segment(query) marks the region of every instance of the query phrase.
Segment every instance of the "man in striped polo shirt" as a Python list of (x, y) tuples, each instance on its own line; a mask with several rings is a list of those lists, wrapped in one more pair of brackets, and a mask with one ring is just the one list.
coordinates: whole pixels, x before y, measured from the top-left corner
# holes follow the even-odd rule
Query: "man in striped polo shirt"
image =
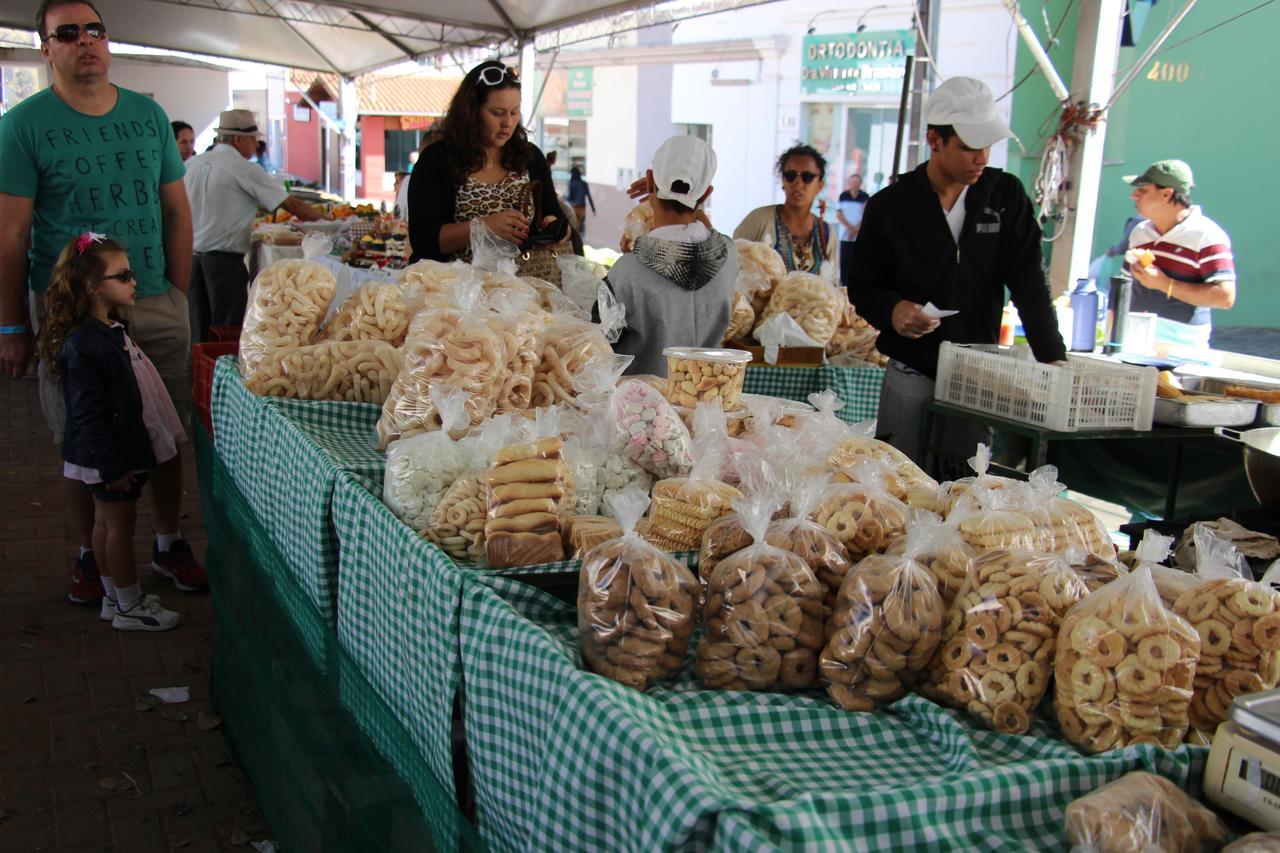
[[(1160, 318), (1157, 325), (1157, 339), (1207, 345), (1211, 330), (1210, 309), (1230, 309), (1235, 302), (1236, 276), (1229, 238), (1225, 231), (1191, 203), (1190, 190), (1194, 185), (1191, 167), (1181, 160), (1164, 160), (1154, 163), (1140, 175), (1123, 178), (1135, 188), (1131, 195), (1142, 221), (1130, 233), (1127, 267), (1138, 285), (1132, 293), (1131, 311), (1156, 313)], [(1135, 253), (1154, 255), (1154, 262), (1147, 265), (1132, 260)]]

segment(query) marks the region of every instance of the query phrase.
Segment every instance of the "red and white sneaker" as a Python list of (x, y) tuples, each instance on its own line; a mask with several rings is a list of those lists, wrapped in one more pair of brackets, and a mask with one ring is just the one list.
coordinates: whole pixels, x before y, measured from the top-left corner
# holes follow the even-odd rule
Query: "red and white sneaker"
[(90, 552), (81, 557), (74, 558), (72, 565), (72, 577), (68, 597), (70, 602), (80, 605), (97, 605), (103, 598), (105, 594), (94, 555)]
[(207, 577), (205, 571), (196, 560), (188, 543), (183, 539), (177, 539), (170, 547), (168, 551), (159, 551), (158, 544), (153, 541), (152, 568), (158, 573), (170, 579), (178, 590), (186, 592), (199, 591), (207, 586)]

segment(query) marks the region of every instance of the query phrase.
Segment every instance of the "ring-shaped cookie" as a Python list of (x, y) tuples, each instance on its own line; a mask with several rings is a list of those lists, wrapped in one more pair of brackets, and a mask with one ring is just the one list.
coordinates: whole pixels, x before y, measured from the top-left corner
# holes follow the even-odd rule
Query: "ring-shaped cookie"
[(1143, 665), (1157, 672), (1165, 672), (1178, 662), (1181, 656), (1181, 648), (1176, 641), (1167, 635), (1152, 634), (1139, 641), (1137, 649), (1138, 658)]
[(1009, 643), (1000, 643), (988, 651), (986, 659), (988, 664), (995, 670), (1008, 674), (1015, 674), (1024, 661), (1024, 655), (1017, 647)]

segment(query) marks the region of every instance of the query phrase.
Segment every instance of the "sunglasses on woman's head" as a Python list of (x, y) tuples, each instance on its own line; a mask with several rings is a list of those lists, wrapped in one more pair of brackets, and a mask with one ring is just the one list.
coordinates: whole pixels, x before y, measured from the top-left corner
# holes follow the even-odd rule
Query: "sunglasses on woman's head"
[(134, 273), (131, 269), (126, 269), (114, 274), (102, 276), (101, 281), (115, 280), (126, 284), (133, 282), (135, 278)]
[(795, 181), (799, 177), (806, 185), (811, 183), (819, 176), (815, 173), (807, 171), (800, 172), (793, 170), (787, 170), (782, 172), (782, 176), (785, 182), (790, 183)]
[(507, 78), (516, 83), (519, 83), (518, 73), (515, 69), (504, 66), (490, 66), (483, 69), (479, 74), (478, 81), (488, 86), (498, 86)]
[(46, 37), (45, 41), (54, 40), (64, 43), (72, 43), (78, 41), (82, 30), (93, 39), (100, 41), (107, 39), (107, 32), (104, 24), (100, 22), (93, 22), (83, 25), (72, 23), (59, 25)]

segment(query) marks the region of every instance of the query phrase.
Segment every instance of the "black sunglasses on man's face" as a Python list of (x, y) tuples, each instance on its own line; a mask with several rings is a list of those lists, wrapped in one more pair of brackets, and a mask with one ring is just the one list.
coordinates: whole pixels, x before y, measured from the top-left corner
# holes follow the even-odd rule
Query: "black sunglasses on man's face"
[(59, 25), (46, 37), (45, 41), (55, 40), (62, 43), (73, 43), (78, 41), (82, 31), (95, 40), (101, 41), (107, 39), (107, 32), (104, 24), (100, 22), (91, 22), (83, 25), (72, 23)]

